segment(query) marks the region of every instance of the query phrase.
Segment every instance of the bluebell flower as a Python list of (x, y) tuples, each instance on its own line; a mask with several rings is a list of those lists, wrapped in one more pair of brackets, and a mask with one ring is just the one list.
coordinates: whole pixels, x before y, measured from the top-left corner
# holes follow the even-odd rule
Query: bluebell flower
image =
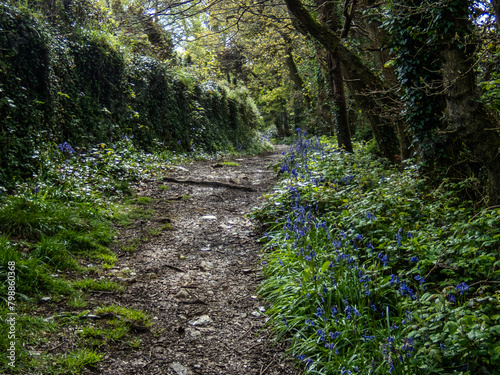
[(341, 334), (342, 333), (337, 331), (335, 332), (329, 332), (329, 335), (332, 340), (334, 340), (340, 336)]
[(319, 318), (323, 318), (326, 322), (325, 312), (322, 308), (318, 307), (317, 309), (317, 313), (315, 315)]
[(456, 290), (461, 293), (459, 294), (462, 295), (468, 290), (469, 290), (469, 287), (465, 282), (461, 282), (463, 283), (459, 283), (456, 287)]
[(375, 215), (374, 215), (370, 212), (369, 211), (366, 213), (366, 218), (367, 216), (368, 220), (374, 220), (376, 218)]
[(423, 277), (419, 275), (418, 275), (413, 278), (418, 281), (419, 281), (420, 284), (423, 284), (425, 281), (424, 277)]
[(305, 364), (307, 369), (315, 362), (310, 358), (309, 357), (306, 361), (305, 359)]
[(448, 294), (447, 298), (449, 302), (455, 303), (456, 301), (456, 299), (454, 295), (450, 293), (451, 294)]
[(64, 152), (70, 155), (71, 155), (76, 152), (75, 151), (68, 142), (63, 142), (65, 143), (59, 144), (57, 146), (61, 152)]
[(324, 330), (320, 329), (318, 330), (316, 331), (318, 332), (316, 332), (319, 337), (320, 335), (320, 341), (325, 341), (325, 334)]
[(282, 314), (282, 318), (287, 328), (288, 326), (289, 328), (289, 325), (287, 321), (285, 316), (283, 315)]
[(368, 330), (365, 329), (362, 336), (364, 342), (368, 341), (372, 341), (376, 338), (375, 337), (374, 335), (366, 335), (366, 331)]
[(402, 233), (402, 229), (401, 227), (398, 231), (397, 236), (396, 234), (396, 239), (399, 247), (400, 245), (401, 247), (402, 242), (401, 231)]
[(395, 284), (399, 283), (399, 276), (398, 276), (394, 274), (392, 274), (390, 278), (390, 282), (391, 286)]
[(313, 326), (314, 326), (314, 322), (310, 319), (307, 319), (306, 322), (306, 324)]
[(410, 260), (410, 262), (418, 262), (419, 260), (417, 256), (413, 256)]
[(378, 257), (382, 263), (385, 268), (387, 265), (387, 255), (384, 255), (381, 251), (378, 255)]
[(331, 311), (332, 317), (335, 317), (337, 312), (338, 312), (338, 309), (335, 307), (331, 307)]
[(401, 348), (405, 353), (406, 355), (411, 356), (411, 353), (415, 351), (414, 344), (414, 338), (406, 338), (403, 340), (403, 344)]
[(407, 295), (411, 298), (415, 300), (416, 298), (416, 294), (415, 296), (414, 291), (403, 282), (400, 283), (399, 291), (401, 295), (402, 296)]

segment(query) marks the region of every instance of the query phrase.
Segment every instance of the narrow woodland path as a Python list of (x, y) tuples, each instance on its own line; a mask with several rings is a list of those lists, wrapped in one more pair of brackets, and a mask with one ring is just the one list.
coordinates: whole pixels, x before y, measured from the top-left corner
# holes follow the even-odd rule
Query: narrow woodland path
[(235, 160), (241, 166), (229, 166), (214, 162), (201, 162), (173, 169), (166, 180), (150, 183), (138, 195), (152, 198), (150, 206), (155, 212), (150, 220), (139, 223), (135, 232), (121, 234), (125, 236), (142, 236), (153, 228), (166, 225), (172, 228), (150, 237), (135, 252), (121, 254), (118, 267), (114, 271), (129, 282), (125, 292), (117, 294), (95, 296), (98, 300), (147, 311), (153, 319), (151, 330), (136, 329), (142, 341), (139, 349), (108, 352), (95, 373), (112, 375), (123, 374), (297, 374), (301, 372), (284, 355), (285, 348), (272, 342), (272, 338), (265, 327), (264, 305), (256, 297), (256, 288), (261, 280), (258, 235), (254, 230), (254, 223), (244, 217), (259, 201), (259, 197), (276, 182), (273, 171), (266, 168), (269, 164), (276, 161), (280, 155), (280, 150), (262, 156), (239, 158)]

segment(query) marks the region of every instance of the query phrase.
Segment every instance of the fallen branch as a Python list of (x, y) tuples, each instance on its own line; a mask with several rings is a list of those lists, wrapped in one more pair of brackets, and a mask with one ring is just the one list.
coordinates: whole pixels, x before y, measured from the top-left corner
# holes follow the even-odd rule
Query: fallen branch
[(204, 181), (192, 180), (188, 179), (186, 180), (182, 179), (177, 179), (169, 177), (164, 177), (162, 181), (183, 184), (201, 185), (205, 186), (209, 186), (223, 188), (234, 189), (252, 192), (257, 191), (251, 187), (239, 185), (220, 182), (214, 181)]

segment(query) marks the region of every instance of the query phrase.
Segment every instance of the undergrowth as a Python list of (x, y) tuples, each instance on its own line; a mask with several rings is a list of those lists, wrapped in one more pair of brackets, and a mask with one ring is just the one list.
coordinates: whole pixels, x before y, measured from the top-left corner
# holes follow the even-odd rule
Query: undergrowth
[[(0, 371), (15, 374), (38, 373), (49, 374), (74, 374), (96, 366), (101, 359), (103, 348), (126, 344), (131, 349), (139, 347), (142, 339), (136, 333), (137, 326), (146, 327), (150, 324), (146, 313), (119, 306), (108, 306), (104, 304), (93, 312), (86, 310), (88, 293), (111, 292), (119, 293), (124, 290), (125, 284), (110, 279), (110, 269), (115, 268), (118, 258), (110, 248), (116, 242), (117, 230), (152, 218), (151, 198), (135, 196), (134, 189), (168, 172), (170, 166), (198, 158), (218, 158), (223, 154), (180, 154), (158, 147), (155, 153), (147, 153), (136, 148), (131, 139), (125, 136), (119, 140), (76, 152), (70, 144), (41, 144), (34, 155), (38, 168), (32, 178), (17, 183), (15, 190), (0, 189), (0, 336), (0, 353), (14, 353), (13, 359), (0, 355)], [(149, 228), (131, 242), (123, 244), (123, 250), (134, 252), (141, 242), (170, 228), (167, 223), (161, 228)], [(56, 348), (70, 341), (73, 352), (63, 354)], [(93, 314), (102, 316), (97, 322), (90, 318)], [(53, 315), (55, 310), (69, 312)]]
[(299, 132), (299, 140), (279, 165), (282, 180), (276, 189), (252, 215), (262, 223), (265, 230), (264, 272), (266, 277), (260, 288), (261, 295), (269, 301), (271, 322), (279, 337), (290, 341), (290, 351), (310, 374), (495, 374), (500, 366), (500, 294), (497, 289), (500, 279), (499, 240), (500, 236), (499, 207), (490, 207), (476, 213), (471, 202), (460, 199), (460, 187), (445, 180), (439, 188), (431, 190), (419, 175), (417, 165), (409, 162), (399, 169), (370, 154), (368, 146), (358, 144), (354, 154), (338, 151), (329, 139), (306, 139)]

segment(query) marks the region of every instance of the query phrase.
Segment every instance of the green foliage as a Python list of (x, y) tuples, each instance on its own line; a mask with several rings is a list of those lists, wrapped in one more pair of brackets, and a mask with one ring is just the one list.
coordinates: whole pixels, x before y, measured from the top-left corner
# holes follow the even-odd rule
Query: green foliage
[[(102, 355), (92, 350), (105, 344), (124, 341), (135, 347), (139, 342), (129, 334), (131, 322), (147, 319), (141, 312), (114, 309), (118, 314), (126, 316), (126, 320), (117, 320), (106, 332), (114, 335), (112, 340), (89, 340), (85, 337), (76, 340), (77, 348), (74, 353), (63, 356), (53, 353), (31, 356), (27, 348), (38, 347), (53, 335), (54, 327), (64, 326), (67, 322), (54, 324), (52, 316), (46, 319), (38, 318), (33, 313), (39, 299), (44, 297), (45, 303), (67, 304), (73, 309), (82, 309), (87, 305), (83, 291), (102, 290), (122, 291), (124, 286), (104, 278), (95, 280), (91, 276), (99, 276), (117, 262), (117, 256), (107, 247), (112, 241), (115, 233), (111, 221), (117, 218), (114, 212), (132, 205), (128, 204), (118, 205), (111, 201), (131, 194), (129, 184), (150, 179), (157, 174), (162, 174), (164, 165), (186, 159), (164, 152), (163, 157), (158, 154), (147, 154), (136, 149), (130, 139), (124, 138), (113, 144), (99, 144), (84, 155), (77, 155), (69, 144), (40, 144), (36, 154), (38, 173), (31, 179), (17, 185), (16, 196), (0, 196), (0, 309), (5, 309), (8, 292), (9, 267), (15, 266), (16, 356), (16, 368), (11, 368), (3, 356), (0, 365), (0, 370), (12, 373), (30, 373), (36, 370), (54, 374), (79, 373), (85, 367), (92, 367)], [(126, 216), (144, 218), (151, 213), (143, 207), (151, 202), (149, 198), (140, 197), (135, 199), (129, 198), (134, 204), (131, 212)], [(0, 350), (6, 353), (11, 341), (0, 340)], [(90, 266), (89, 262), (102, 264), (102, 271), (96, 266)], [(2, 329), (7, 326), (3, 320), (0, 325)], [(72, 319), (71, 324), (82, 323)], [(43, 331), (47, 333), (42, 337), (38, 334)], [(116, 186), (127, 187), (120, 190)]]
[[(149, 57), (122, 52), (114, 37), (105, 32), (79, 27), (66, 34), (37, 20), (29, 14), (2, 3), (0, 10), (0, 48), (5, 52), (0, 59), (0, 115), (3, 120), (0, 130), (0, 185), (12, 189), (18, 179), (37, 173), (40, 157), (36, 152), (41, 143), (68, 143), (76, 153), (92, 156), (97, 150), (88, 151), (95, 144), (108, 144), (118, 139), (130, 140), (127, 148), (135, 147), (150, 152), (157, 148), (167, 147), (173, 150), (196, 150), (210, 152), (252, 149), (255, 144), (254, 131), (261, 121), (255, 105), (243, 88), (229, 89), (220, 87), (213, 81), (200, 82), (197, 75), (180, 69), (174, 71), (168, 63)], [(109, 157), (102, 157), (101, 162), (110, 162)], [(110, 168), (120, 164), (113, 161)]]
[(500, 280), (498, 208), (478, 212), (456, 193), (458, 187), (445, 181), (438, 190), (429, 190), (425, 179), (419, 176), (416, 165), (407, 162), (403, 171), (391, 168), (385, 162), (370, 155), (364, 145), (357, 145), (356, 154), (346, 154), (335, 149), (329, 140), (307, 140), (300, 136), (297, 145), (280, 166), (284, 177), (275, 193), (268, 195), (266, 203), (253, 214), (266, 227), (264, 271), (267, 277), (261, 287), (261, 294), (272, 304), (268, 311), (277, 332), (291, 341), (291, 352), (306, 365), (307, 373), (339, 374), (348, 373), (384, 374), (389, 372), (399, 374), (489, 374), (500, 365), (500, 356), (495, 348), (498, 337), (500, 311), (499, 296), (495, 286)]

